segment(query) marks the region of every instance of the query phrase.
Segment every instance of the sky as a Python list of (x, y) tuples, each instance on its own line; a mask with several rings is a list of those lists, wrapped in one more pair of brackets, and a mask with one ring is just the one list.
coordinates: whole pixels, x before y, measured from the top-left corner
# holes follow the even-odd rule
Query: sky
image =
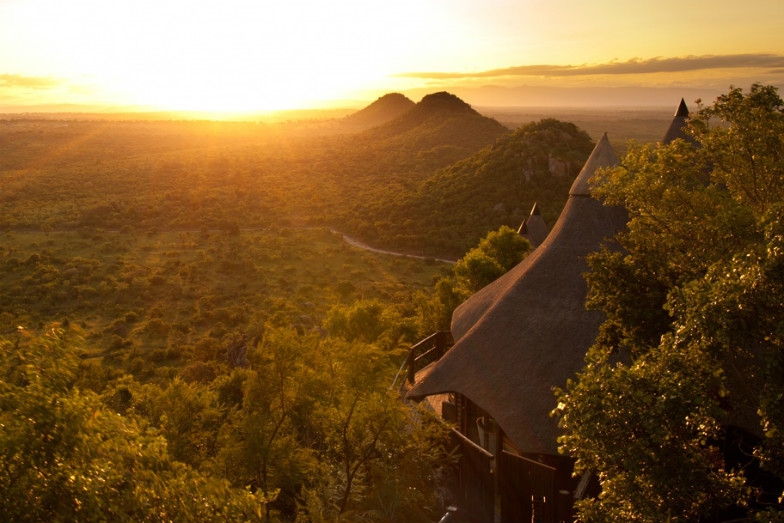
[(726, 91), (730, 84), (746, 88), (754, 82), (784, 86), (784, 0), (656, 0), (384, 0), (0, 0), (0, 111), (89, 106), (101, 110), (129, 107), (157, 110), (251, 111), (351, 105), (359, 106), (389, 92), (403, 92), (414, 97), (446, 89), (476, 105), (657, 105), (679, 91), (692, 98)]

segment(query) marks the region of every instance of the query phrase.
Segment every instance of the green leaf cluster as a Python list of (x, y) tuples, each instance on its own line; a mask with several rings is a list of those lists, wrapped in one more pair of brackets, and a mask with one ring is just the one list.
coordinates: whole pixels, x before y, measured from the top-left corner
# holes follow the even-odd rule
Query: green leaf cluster
[(166, 439), (152, 430), (137, 416), (119, 414), (102, 403), (97, 395), (77, 388), (78, 356), (60, 329), (53, 329), (47, 336), (26, 338), (22, 332), (15, 341), (0, 339), (0, 508), (4, 520), (16, 522), (61, 521), (224, 521), (228, 519), (260, 520), (260, 509), (266, 500), (243, 489), (232, 488), (226, 480), (205, 476), (172, 456)]
[[(627, 230), (618, 238), (623, 251), (604, 250), (591, 256), (588, 306), (607, 315), (595, 344), (587, 353), (585, 369), (558, 394), (563, 450), (577, 458), (577, 471), (595, 469), (603, 486), (599, 497), (579, 502), (580, 516), (584, 521), (697, 521), (722, 515), (730, 518), (782, 503), (784, 399), (784, 308), (780, 299), (784, 294), (784, 176), (784, 104), (773, 87), (754, 85), (748, 93), (734, 88), (692, 117), (687, 130), (694, 142), (678, 140), (668, 145), (631, 146), (620, 167), (599, 174), (595, 194), (607, 203), (624, 207), (630, 215)], [(770, 512), (759, 512), (760, 517), (774, 517)]]
[(428, 335), (435, 331), (449, 331), (452, 313), (458, 306), (472, 295), (504, 274), (524, 259), (532, 249), (530, 243), (507, 226), (502, 226), (498, 229), (490, 232), (473, 248), (453, 266), (450, 272), (436, 281), (434, 293), (420, 293), (418, 301), (421, 321), (422, 335)]
[(23, 329), (12, 339), (0, 338), (0, 499), (0, 509), (7, 521), (391, 521), (431, 521), (442, 507), (437, 487), (449, 457), (445, 427), (426, 411), (404, 404), (390, 388), (399, 353), (372, 343), (266, 326), (258, 343), (248, 348), (248, 367), (237, 367), (206, 380), (140, 383), (129, 376), (104, 381), (101, 395), (81, 387), (95, 370), (79, 361), (83, 352), (72, 332), (56, 327), (46, 335), (34, 335)]

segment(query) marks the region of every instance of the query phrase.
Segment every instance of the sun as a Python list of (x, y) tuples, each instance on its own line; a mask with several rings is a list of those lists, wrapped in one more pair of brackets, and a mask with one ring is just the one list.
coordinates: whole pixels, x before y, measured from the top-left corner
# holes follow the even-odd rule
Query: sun
[(332, 2), (293, 0), (231, 0), (195, 2), (191, 0), (137, 0), (133, 2), (81, 0), (32, 0), (18, 4), (26, 11), (26, 39), (36, 44), (30, 51), (48, 74), (81, 78), (118, 102), (167, 109), (218, 111), (268, 110), (312, 107), (317, 101), (351, 97), (360, 91), (382, 83), (422, 43), (426, 30), (410, 20), (409, 12), (394, 3), (347, 0)]

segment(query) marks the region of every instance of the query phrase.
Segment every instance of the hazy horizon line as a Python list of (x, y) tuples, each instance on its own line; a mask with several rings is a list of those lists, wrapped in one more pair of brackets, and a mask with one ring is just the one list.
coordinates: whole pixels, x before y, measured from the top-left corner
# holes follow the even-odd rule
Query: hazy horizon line
[(273, 119), (275, 115), (302, 115), (303, 120), (321, 114), (322, 118), (335, 117), (361, 109), (386, 94), (398, 92), (416, 101), (426, 95), (445, 90), (459, 97), (474, 107), (494, 110), (509, 109), (541, 110), (546, 109), (595, 110), (607, 109), (618, 110), (648, 110), (655, 111), (674, 107), (683, 97), (690, 106), (698, 97), (708, 102), (727, 90), (714, 87), (684, 86), (590, 86), (520, 85), (515, 86), (495, 85), (467, 86), (451, 85), (435, 85), (410, 89), (381, 91), (363, 98), (357, 98), (320, 101), (309, 107), (280, 109), (214, 110), (184, 109), (168, 109), (147, 105), (129, 104), (71, 103), (7, 104), (0, 105), (0, 115), (11, 117), (54, 115), (144, 116), (160, 118), (230, 120), (242, 120), (252, 116)]

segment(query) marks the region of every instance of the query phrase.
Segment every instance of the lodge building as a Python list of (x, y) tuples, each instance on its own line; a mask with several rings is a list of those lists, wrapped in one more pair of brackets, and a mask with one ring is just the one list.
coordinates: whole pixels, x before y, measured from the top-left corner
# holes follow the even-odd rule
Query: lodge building
[[(573, 478), (573, 460), (558, 453), (559, 428), (551, 413), (557, 405), (553, 389), (562, 386), (581, 369), (587, 349), (593, 344), (604, 317), (602, 313), (585, 309), (587, 285), (583, 275), (588, 271), (586, 256), (604, 246), (615, 249), (611, 239), (625, 227), (627, 219), (624, 209), (605, 206), (590, 195), (589, 180), (597, 170), (618, 165), (618, 159), (605, 133), (599, 141), (570, 189), (567, 204), (549, 234), (536, 205), (518, 232), (530, 239), (534, 249), (522, 262), (464, 302), (452, 314), (451, 332), (437, 333), (411, 348), (406, 364), (405, 395), (409, 400), (428, 400), (440, 416), (453, 424), (453, 437), (462, 452), (452, 490), (463, 520), (489, 522), (535, 521), (540, 522), (571, 522), (574, 500), (598, 493), (598, 480), (589, 474)], [(685, 137), (683, 129), (689, 111), (682, 100), (663, 142)]]

